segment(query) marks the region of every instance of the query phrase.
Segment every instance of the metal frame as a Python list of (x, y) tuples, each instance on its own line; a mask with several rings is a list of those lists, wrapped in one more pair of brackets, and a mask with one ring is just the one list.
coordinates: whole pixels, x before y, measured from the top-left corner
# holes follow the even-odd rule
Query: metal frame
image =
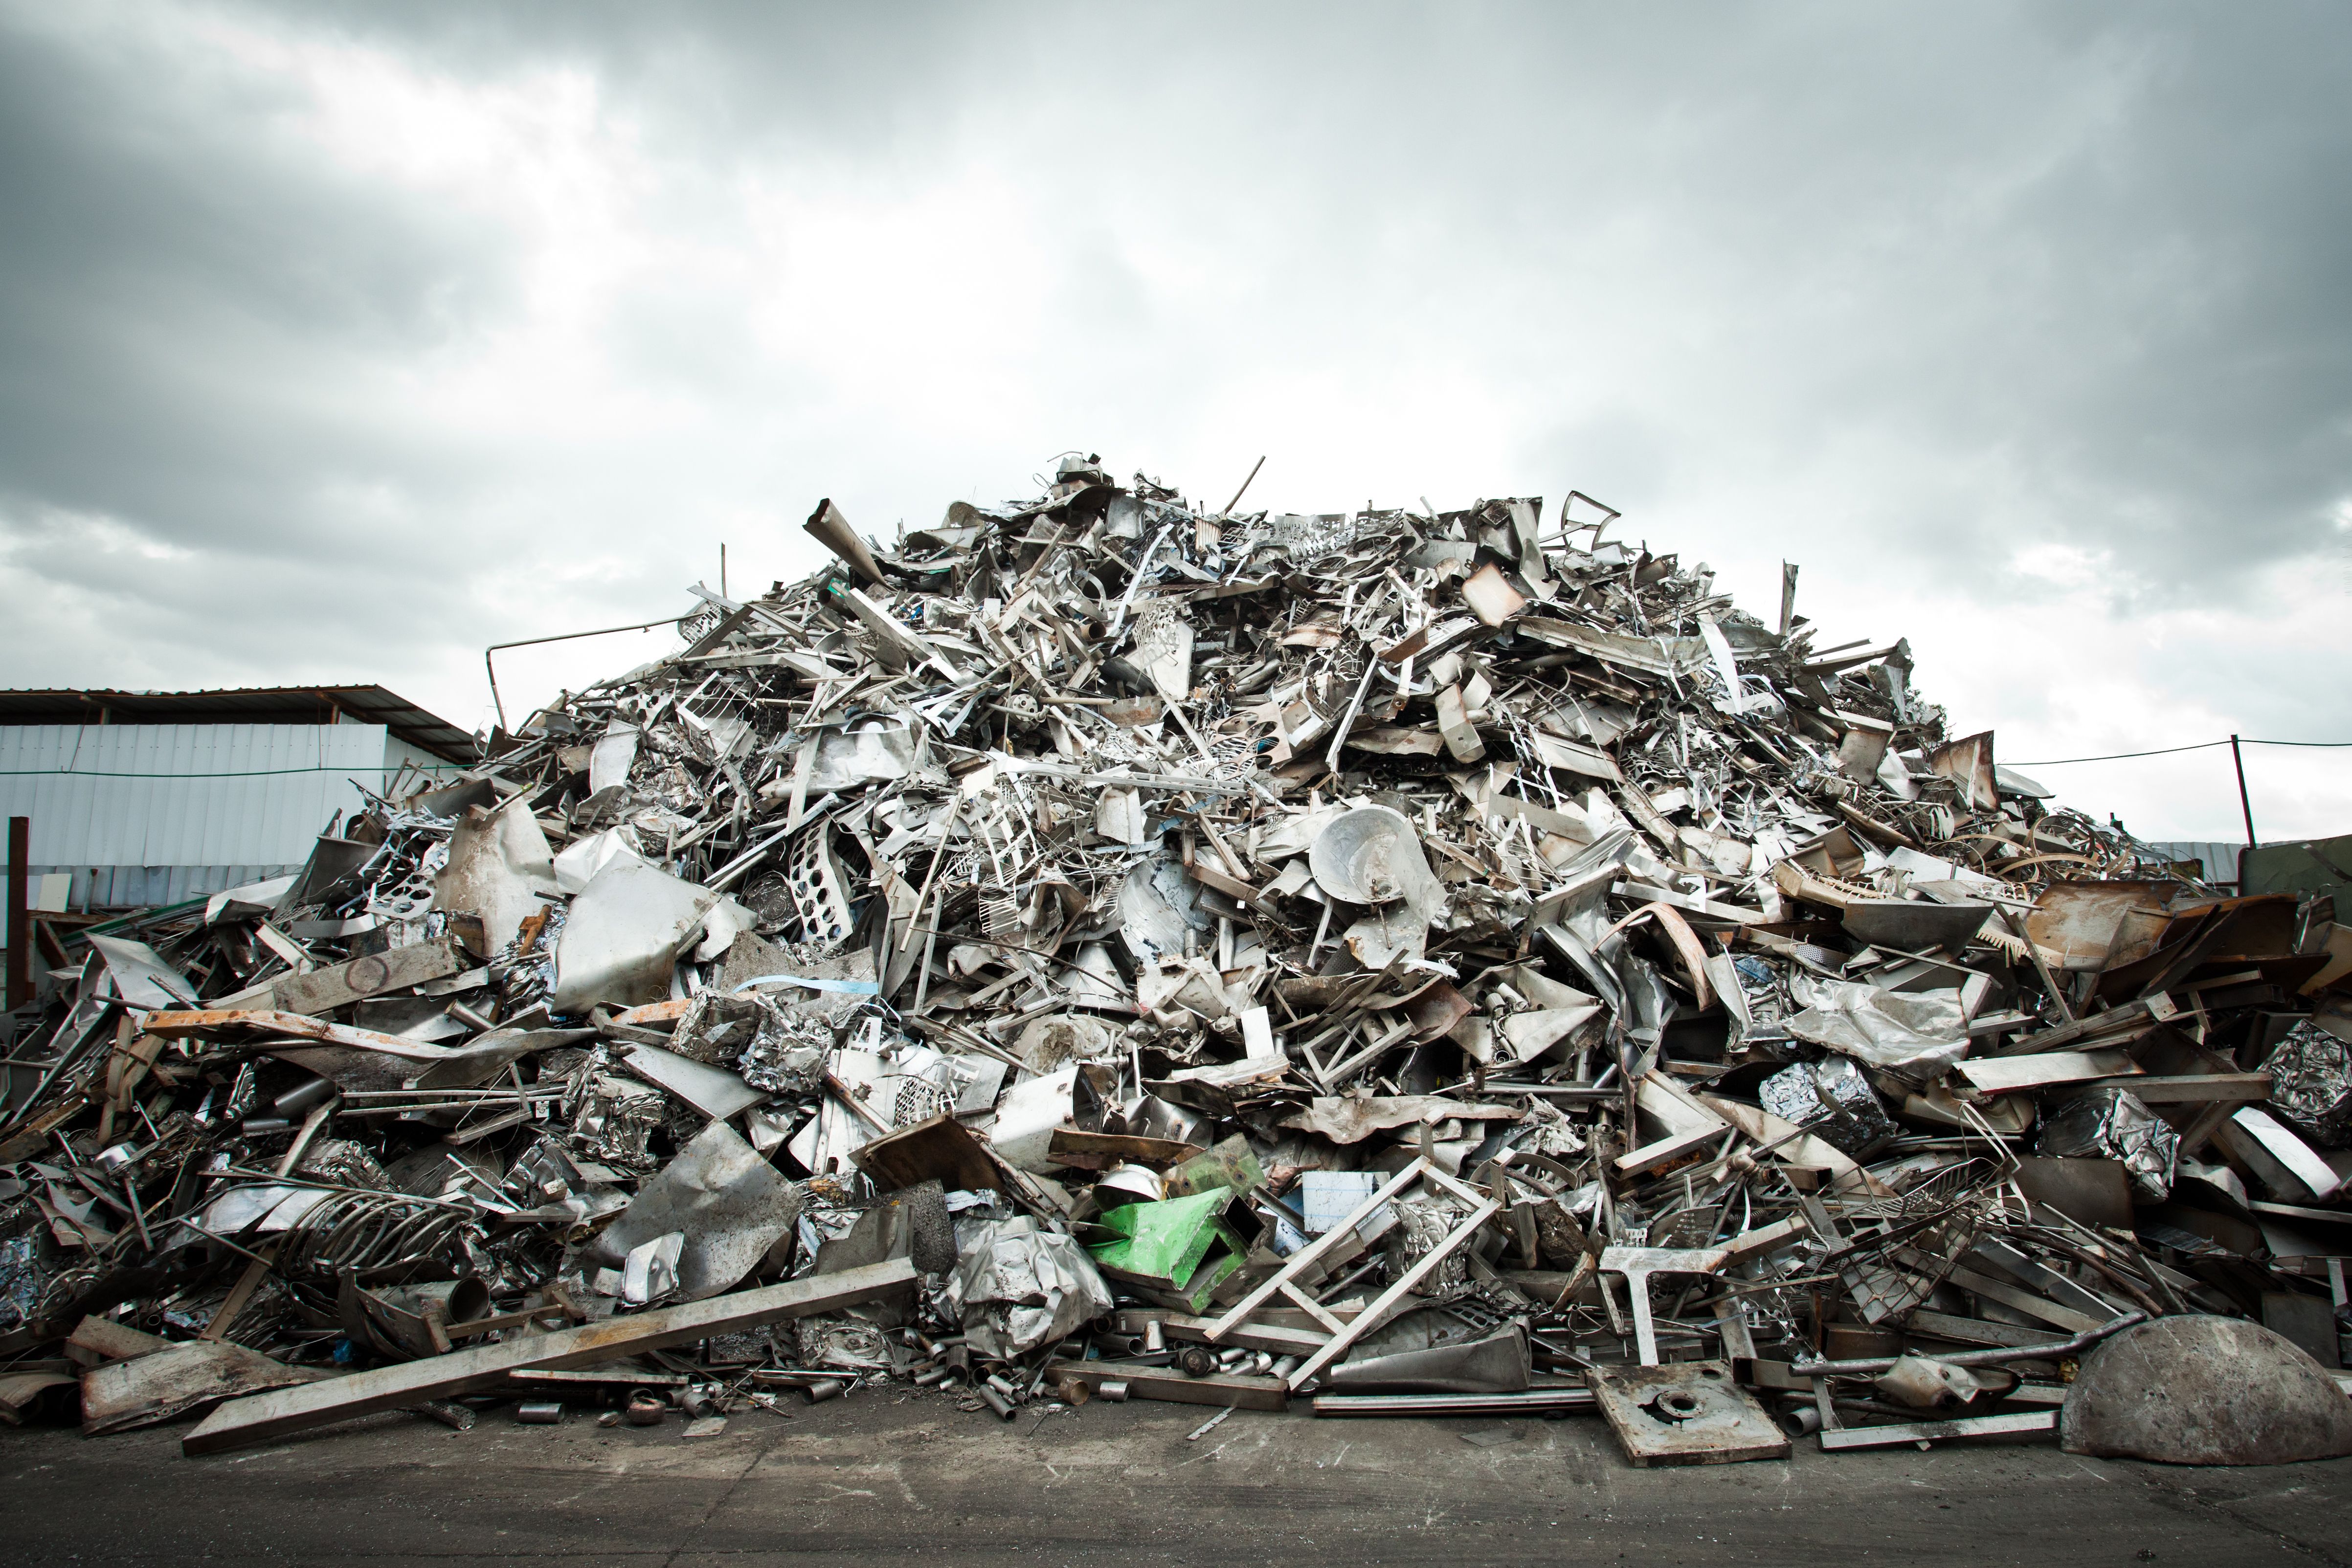
[[(1387, 1310), (1502, 1209), (1501, 1202), (1443, 1172), (1424, 1155), (1416, 1158), (1317, 1241), (1292, 1256), (1286, 1265), (1202, 1331), (1206, 1341), (1218, 1342), (1277, 1294), (1296, 1303), (1331, 1331), (1332, 1337), (1286, 1378), (1289, 1388), (1298, 1390), (1365, 1333), (1385, 1320)], [(1432, 1184), (1474, 1205), (1474, 1212), (1351, 1321), (1343, 1324), (1296, 1286), (1297, 1277), (1416, 1179)]]

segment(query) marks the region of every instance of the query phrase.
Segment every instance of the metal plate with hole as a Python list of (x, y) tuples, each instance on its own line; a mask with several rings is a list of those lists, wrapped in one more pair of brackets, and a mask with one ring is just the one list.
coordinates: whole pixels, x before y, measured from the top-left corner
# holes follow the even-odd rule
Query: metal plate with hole
[(404, 921), (420, 918), (431, 908), (436, 891), (437, 874), (447, 862), (447, 843), (444, 841), (428, 844), (420, 857), (404, 870), (395, 861), (370, 889), (369, 912), (380, 918)]
[(800, 941), (833, 946), (847, 940), (852, 931), (852, 916), (843, 872), (832, 848), (828, 831), (821, 825), (801, 835), (792, 847), (786, 870), (787, 883), (802, 923)]
[(1706, 1360), (1646, 1367), (1595, 1368), (1588, 1374), (1595, 1401), (1617, 1436), (1630, 1463), (1637, 1467), (1726, 1464), (1756, 1459), (1787, 1458), (1792, 1448), (1789, 1438), (1754, 1398), (1736, 1384), (1725, 1362)]

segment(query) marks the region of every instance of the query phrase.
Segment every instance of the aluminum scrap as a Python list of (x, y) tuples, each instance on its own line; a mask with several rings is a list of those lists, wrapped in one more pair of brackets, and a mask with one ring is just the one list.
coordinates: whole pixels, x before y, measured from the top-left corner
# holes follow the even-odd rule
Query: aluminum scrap
[[(1900, 640), (1826, 645), (1787, 593), (1773, 624), (1738, 609), (1708, 568), (1618, 537), (1616, 512), (1582, 494), (1307, 515), (1225, 512), (1073, 454), (1043, 495), (869, 540), (827, 501), (810, 519), (825, 569), (745, 599), (694, 585), (681, 648), (533, 711), (456, 779), (404, 775), (324, 834), (299, 876), (92, 927), (14, 1026), (0, 1132), (0, 1354), (45, 1356), (91, 1311), (173, 1340), (211, 1333), (299, 1367), (364, 1365), (908, 1254), (943, 1264), (911, 1299), (660, 1353), (723, 1411), (748, 1388), (907, 1378), (1000, 1413), (1105, 1384), (1150, 1398), (1181, 1377), (1265, 1409), (1329, 1381), (1381, 1394), (1406, 1312), (1423, 1346), (1520, 1344), (1496, 1398), (1544, 1399), (1642, 1355), (1733, 1368), (1788, 1423), (1855, 1447), (1909, 1418), (1871, 1381), (1900, 1356), (1947, 1361), (2138, 1313), (2263, 1317), (2302, 1297), (2326, 1305), (2352, 1078), (2330, 900), (2231, 896), (1997, 763), (1992, 733), (1954, 734)], [(2050, 1409), (2050, 1369), (2028, 1362), (1969, 1405), (2000, 1420)], [(1765, 1375), (1826, 1356), (1875, 1371)]]

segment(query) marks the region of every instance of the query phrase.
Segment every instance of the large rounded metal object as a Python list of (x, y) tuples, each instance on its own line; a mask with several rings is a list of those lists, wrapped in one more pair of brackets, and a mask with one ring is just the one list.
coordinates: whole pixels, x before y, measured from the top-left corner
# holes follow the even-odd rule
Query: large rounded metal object
[(1327, 893), (1348, 903), (1367, 906), (1384, 905), (1402, 898), (1415, 911), (1442, 899), (1442, 892), (1428, 867), (1412, 824), (1402, 813), (1386, 806), (1364, 806), (1340, 813), (1318, 834), (1308, 848), (1309, 868), (1318, 885)]
[(2270, 1465), (2352, 1455), (2352, 1402), (2313, 1358), (2285, 1338), (2252, 1321), (2193, 1314), (2163, 1318), (2135, 1326), (2097, 1347), (2084, 1361), (2061, 1411), (2062, 1447), (2068, 1452), (2194, 1465)]

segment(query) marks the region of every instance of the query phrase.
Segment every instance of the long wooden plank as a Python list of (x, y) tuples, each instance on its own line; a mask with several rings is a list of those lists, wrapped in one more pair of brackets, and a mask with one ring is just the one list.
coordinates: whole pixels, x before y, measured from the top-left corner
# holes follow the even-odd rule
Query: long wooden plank
[(528, 1336), (233, 1401), (223, 1405), (183, 1439), (183, 1454), (194, 1456), (220, 1452), (377, 1412), (505, 1384), (513, 1370), (583, 1365), (866, 1301), (914, 1284), (918, 1274), (910, 1260), (902, 1258), (534, 1336)]
[(277, 1008), (286, 1012), (317, 1016), (354, 1001), (456, 974), (465, 966), (446, 938), (356, 958), (303, 974), (282, 976), (273, 984)]
[(149, 1033), (168, 1037), (177, 1037), (225, 1028), (247, 1027), (271, 1034), (374, 1051), (398, 1058), (424, 1061), (438, 1061), (453, 1054), (446, 1047), (282, 1011), (257, 1009), (158, 1010), (148, 1015), (144, 1026)]
[[(1329, 1336), (1321, 1331), (1258, 1324), (1246, 1324), (1227, 1332), (1223, 1343), (1244, 1349), (1306, 1357), (1320, 1348)], [(1205, 1341), (1212, 1320), (1171, 1313), (1160, 1319), (1165, 1337), (1177, 1340)]]

